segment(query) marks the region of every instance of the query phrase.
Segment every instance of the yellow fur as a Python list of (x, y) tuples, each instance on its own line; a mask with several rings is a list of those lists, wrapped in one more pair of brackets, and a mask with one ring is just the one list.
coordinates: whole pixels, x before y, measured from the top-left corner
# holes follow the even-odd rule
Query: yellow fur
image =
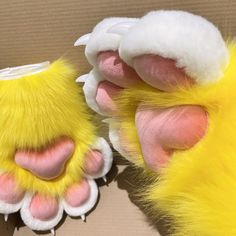
[(120, 126), (131, 132), (125, 134), (131, 146), (129, 146), (132, 153), (136, 147), (136, 159), (133, 158), (135, 164), (143, 166), (144, 164), (135, 129), (134, 116), (137, 105), (141, 102), (149, 107), (169, 107), (177, 105), (190, 104), (197, 104), (205, 107), (209, 115), (209, 127), (206, 135), (199, 143), (189, 150), (176, 152), (167, 166), (160, 174), (144, 194), (146, 201), (152, 203), (153, 210), (153, 214), (158, 211), (168, 215), (173, 219), (174, 231), (171, 235), (178, 236), (229, 236), (236, 235), (236, 127), (236, 47), (233, 42), (229, 47), (230, 53), (230, 63), (226, 69), (223, 77), (216, 83), (206, 86), (195, 86), (191, 88), (183, 89), (171, 93), (161, 92), (146, 85), (144, 85), (124, 91), (118, 100), (120, 111), (118, 117), (122, 121)]
[[(4, 171), (8, 171), (16, 176), (16, 179), (23, 188), (30, 191), (54, 195), (61, 195), (67, 187), (76, 181), (79, 181), (82, 175), (82, 169), (85, 151), (86, 153), (95, 139), (94, 132), (96, 131), (90, 121), (90, 117), (87, 112), (85, 104), (82, 99), (81, 90), (75, 82), (76, 71), (67, 63), (62, 60), (58, 60), (51, 65), (48, 70), (32, 75), (15, 80), (0, 81), (0, 109), (1, 113), (0, 118), (0, 169)], [(44, 181), (34, 176), (28, 171), (18, 167), (14, 161), (14, 154), (17, 149), (40, 149), (60, 136), (69, 136), (74, 140), (76, 147), (74, 154), (67, 164), (66, 169), (63, 175), (52, 181)]]

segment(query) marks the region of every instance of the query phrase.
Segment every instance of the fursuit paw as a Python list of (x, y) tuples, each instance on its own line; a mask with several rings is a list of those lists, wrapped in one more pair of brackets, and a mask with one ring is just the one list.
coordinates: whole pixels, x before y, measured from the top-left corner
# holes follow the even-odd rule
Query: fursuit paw
[[(150, 105), (149, 96), (135, 96), (134, 92), (146, 91), (155, 94), (165, 94), (170, 97), (177, 91), (188, 91), (198, 86), (206, 86), (215, 82), (223, 75), (223, 71), (228, 62), (228, 50), (218, 29), (212, 24), (203, 18), (189, 13), (178, 11), (157, 11), (148, 14), (140, 19), (122, 19), (121, 22), (110, 24), (102, 33), (104, 37), (119, 37), (115, 48), (108, 40), (103, 49), (94, 43), (96, 36), (93, 32), (86, 43), (85, 53), (89, 61), (94, 67), (93, 71), (83, 79), (86, 97), (92, 96), (92, 100), (96, 107), (95, 112), (112, 117), (106, 120), (110, 125), (109, 136), (114, 148), (127, 158), (138, 164), (144, 164), (152, 170), (158, 170), (166, 165), (175, 152), (187, 150), (195, 146), (206, 134), (208, 125), (208, 112), (201, 104), (178, 104), (173, 106), (153, 104)], [(93, 46), (92, 64), (88, 51)], [(133, 93), (133, 98), (126, 98)], [(121, 109), (122, 105), (127, 110)]]
[[(106, 175), (110, 169), (112, 164), (112, 153), (108, 144), (103, 138), (98, 138), (94, 144), (87, 152), (84, 157), (83, 171), (79, 181), (73, 183), (67, 187), (61, 198), (56, 195), (50, 194), (50, 188), (48, 193), (38, 191), (34, 193), (21, 187), (15, 176), (4, 171), (0, 176), (0, 212), (5, 215), (6, 220), (9, 214), (19, 211), (25, 224), (33, 230), (53, 230), (56, 225), (60, 222), (64, 211), (69, 215), (75, 217), (80, 216), (84, 221), (86, 213), (90, 211), (96, 204), (98, 196), (98, 188), (94, 179), (103, 178), (106, 182)], [(16, 164), (30, 172), (38, 178), (43, 179), (48, 181), (57, 178), (65, 171), (65, 160), (70, 158), (75, 149), (72, 140), (64, 138), (50, 145), (46, 150), (36, 151), (17, 151), (15, 155)]]
[(7, 221), (7, 215), (19, 211), (24, 222), (30, 229), (42, 231), (51, 230), (54, 234), (54, 228), (60, 221), (64, 211), (70, 216), (80, 217), (84, 220), (86, 215), (96, 204), (99, 192), (95, 179), (102, 178), (106, 181), (106, 175), (111, 168), (113, 159), (111, 150), (107, 142), (102, 138), (96, 136), (95, 127), (91, 121), (90, 116), (82, 99), (80, 88), (74, 81), (76, 73), (65, 61), (57, 61), (52, 64), (44, 63), (13, 68), (0, 71), (0, 96), (5, 98), (0, 101), (3, 114), (0, 119), (1, 132), (0, 137), (0, 154), (1, 158), (0, 167), (0, 213), (4, 214)]

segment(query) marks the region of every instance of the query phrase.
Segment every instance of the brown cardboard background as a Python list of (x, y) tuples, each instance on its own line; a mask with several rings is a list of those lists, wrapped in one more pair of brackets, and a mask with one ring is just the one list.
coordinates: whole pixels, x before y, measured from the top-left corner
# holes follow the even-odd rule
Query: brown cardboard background
[[(96, 23), (105, 17), (112, 16), (122, 16), (139, 17), (151, 10), (158, 9), (178, 9), (187, 10), (206, 17), (217, 25), (223, 33), (225, 37), (236, 35), (236, 1), (232, 0), (139, 0), (102, 0), (98, 1), (94, 0), (43, 0), (39, 1), (33, 0), (0, 0), (0, 68), (31, 63), (35, 63), (47, 60), (54, 60), (61, 56), (65, 56), (78, 65), (82, 72), (87, 72), (89, 67), (83, 55), (83, 48), (76, 48), (72, 46), (76, 39), (83, 34), (89, 32)], [(82, 236), (106, 236), (110, 235), (117, 236), (147, 236), (158, 235), (157, 230), (149, 225), (149, 223), (142, 212), (134, 202), (130, 189), (136, 187), (132, 180), (132, 176), (127, 168), (122, 165), (118, 165), (120, 174), (115, 181), (114, 176), (118, 174), (115, 168), (111, 174), (112, 181), (109, 187), (102, 186), (100, 200), (95, 211), (90, 214), (86, 224), (78, 220), (67, 218), (63, 224), (57, 231), (58, 236), (66, 235), (71, 236), (81, 235)], [(13, 236), (13, 228), (16, 218), (12, 217), (10, 221), (5, 225), (2, 218), (0, 216), (0, 236)], [(14, 236), (28, 236), (36, 234), (25, 227), (19, 227), (19, 230), (15, 232)]]

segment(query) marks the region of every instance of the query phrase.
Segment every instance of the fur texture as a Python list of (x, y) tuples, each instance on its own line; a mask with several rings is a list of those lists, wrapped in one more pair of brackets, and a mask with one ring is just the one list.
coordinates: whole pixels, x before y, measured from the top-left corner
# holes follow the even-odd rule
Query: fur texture
[(95, 66), (96, 65), (97, 57), (98, 52), (102, 51), (113, 50), (117, 50), (119, 46), (119, 44), (121, 37), (120, 35), (108, 33), (107, 31), (114, 25), (121, 22), (134, 22), (138, 20), (136, 18), (116, 17), (110, 17), (112, 18), (107, 18), (102, 21), (98, 24), (95, 27), (92, 32), (87, 45), (86, 46), (85, 50), (85, 54), (90, 64)]
[[(0, 80), (0, 105), (1, 109), (0, 124), (0, 154), (1, 158), (0, 169), (11, 173), (17, 180), (23, 189), (50, 195), (59, 195), (63, 194), (66, 188), (75, 182), (78, 182), (83, 175), (82, 169), (84, 161), (84, 154), (88, 151), (95, 140), (95, 129), (91, 122), (81, 95), (81, 89), (74, 81), (76, 71), (66, 62), (59, 60), (54, 63), (45, 71), (15, 80)], [(75, 141), (75, 150), (73, 155), (67, 163), (65, 171), (61, 176), (52, 181), (45, 181), (36, 177), (29, 172), (16, 165), (14, 161), (14, 155), (16, 150), (21, 149), (37, 150), (45, 146), (53, 140), (66, 135)]]
[(132, 27), (130, 29), (122, 38), (120, 42), (119, 51), (120, 56), (125, 62), (131, 66), (133, 66), (133, 58), (145, 54), (152, 54), (176, 60), (177, 67), (184, 68), (187, 74), (191, 77), (197, 80), (198, 83), (205, 84), (214, 81), (223, 75), (223, 70), (228, 62), (228, 51), (218, 29), (211, 23), (202, 17), (187, 12), (179, 11), (154, 11), (141, 18), (139, 22)]
[[(209, 85), (196, 85), (191, 88), (183, 89), (171, 93), (165, 92), (161, 92), (144, 84), (140, 87), (128, 89), (124, 90), (121, 95), (117, 100), (119, 104), (119, 118), (121, 121), (120, 129), (122, 129), (126, 138), (131, 145), (127, 147), (132, 155), (136, 154), (132, 160), (136, 165), (141, 166), (145, 165), (143, 161), (138, 141), (134, 122), (134, 118), (137, 106), (140, 102), (146, 105), (148, 109), (155, 107), (168, 107), (187, 104), (195, 104), (203, 106), (208, 113), (209, 119), (209, 125), (208, 130), (204, 138), (192, 148), (186, 151), (175, 152), (166, 168), (161, 169), (160, 176), (156, 175), (154, 183), (149, 186), (143, 194), (146, 201), (152, 204), (153, 216), (160, 212), (171, 217), (173, 221), (174, 236), (193, 236), (197, 235), (212, 236), (236, 235), (236, 229), (235, 223), (236, 215), (236, 174), (235, 170), (236, 162), (236, 154), (235, 150), (236, 144), (236, 105), (235, 107), (236, 95), (235, 91), (236, 85), (236, 47), (233, 42), (229, 47), (230, 51), (230, 60), (229, 65), (224, 72), (224, 76), (219, 79), (216, 83)], [(148, 177), (153, 177), (154, 173), (148, 172)], [(129, 133), (124, 131), (129, 129)]]

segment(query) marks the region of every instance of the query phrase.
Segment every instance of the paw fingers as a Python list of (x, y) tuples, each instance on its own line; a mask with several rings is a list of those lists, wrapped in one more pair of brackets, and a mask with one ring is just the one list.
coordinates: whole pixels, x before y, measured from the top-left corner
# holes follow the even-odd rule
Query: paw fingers
[(14, 177), (9, 174), (5, 173), (0, 176), (0, 200), (9, 204), (16, 204), (20, 202), (23, 198), (25, 193), (17, 184), (14, 178)]
[(104, 52), (100, 52), (98, 55), (98, 69), (105, 79), (120, 87), (127, 88), (131, 86), (136, 85), (140, 80), (139, 76), (137, 74), (134, 69), (127, 65), (120, 57), (117, 51), (108, 51)]
[(65, 194), (65, 201), (73, 207), (77, 207), (82, 205), (83, 204), (89, 199), (91, 191), (90, 188), (88, 181), (84, 180), (81, 183), (75, 184), (68, 188)]
[(90, 178), (94, 179), (104, 177), (108, 173), (111, 168), (113, 160), (112, 153), (112, 152), (109, 145), (106, 141), (106, 140), (102, 138), (98, 138), (95, 143), (92, 147), (90, 151), (85, 155), (85, 160), (83, 169), (86, 175), (90, 180)]
[(33, 217), (39, 220), (46, 221), (53, 219), (57, 214), (59, 209), (59, 203), (57, 199), (53, 197), (40, 195), (41, 194), (35, 194), (32, 198), (30, 205), (30, 211)]
[(97, 90), (96, 98), (95, 98), (98, 105), (103, 112), (107, 114), (113, 114), (117, 111), (117, 107), (113, 99), (122, 89), (122, 88), (118, 86), (107, 81), (103, 81), (99, 83)]
[(166, 91), (171, 91), (175, 90), (180, 87), (184, 87), (192, 85), (195, 81), (185, 74), (184, 70), (176, 67), (176, 63), (174, 60), (166, 58), (156, 55), (143, 55), (138, 57), (134, 58), (134, 67), (139, 76), (148, 84), (158, 89)]

